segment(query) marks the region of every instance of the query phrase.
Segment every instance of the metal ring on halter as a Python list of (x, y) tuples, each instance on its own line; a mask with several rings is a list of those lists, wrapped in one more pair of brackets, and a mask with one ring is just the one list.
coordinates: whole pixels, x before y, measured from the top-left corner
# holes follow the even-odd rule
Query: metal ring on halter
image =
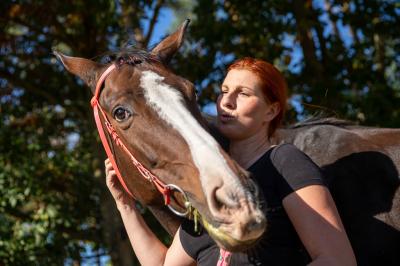
[(172, 184), (167, 184), (165, 187), (171, 190), (171, 191), (175, 190), (181, 193), (183, 196), (185, 203), (186, 210), (185, 212), (180, 212), (176, 210), (169, 204), (167, 206), (173, 213), (177, 215), (182, 217), (186, 217), (189, 214), (190, 210), (190, 206), (186, 204), (188, 202), (189, 202), (188, 198), (186, 194), (181, 188), (176, 185)]

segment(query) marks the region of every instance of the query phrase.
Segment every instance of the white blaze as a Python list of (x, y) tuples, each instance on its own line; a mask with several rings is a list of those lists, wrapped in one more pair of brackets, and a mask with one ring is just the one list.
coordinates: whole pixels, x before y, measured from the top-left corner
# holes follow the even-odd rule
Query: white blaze
[(161, 119), (165, 121), (181, 134), (188, 145), (191, 153), (192, 158), (199, 171), (204, 192), (207, 185), (207, 178), (219, 176), (225, 176), (224, 181), (236, 183), (235, 173), (228, 167), (227, 162), (221, 154), (217, 143), (195, 119), (185, 106), (183, 97), (180, 91), (163, 82), (163, 77), (152, 71), (144, 71), (140, 80), (140, 85), (144, 91), (144, 95), (148, 105), (156, 111)]

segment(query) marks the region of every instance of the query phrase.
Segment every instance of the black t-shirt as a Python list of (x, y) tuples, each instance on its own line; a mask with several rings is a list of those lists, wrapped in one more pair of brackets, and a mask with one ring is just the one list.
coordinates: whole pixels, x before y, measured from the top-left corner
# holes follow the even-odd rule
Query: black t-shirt
[[(257, 245), (245, 253), (234, 253), (230, 260), (230, 265), (265, 265), (272, 266), (277, 265), (281, 266), (288, 265), (305, 265), (310, 262), (310, 258), (300, 240), (282, 205), (282, 201), (286, 196), (295, 191), (306, 186), (313, 185), (324, 185), (322, 174), (319, 168), (309, 157), (294, 146), (290, 144), (282, 144), (270, 149), (247, 170), (252, 173), (252, 178), (257, 182), (264, 197), (266, 205), (265, 212), (268, 222), (268, 226), (266, 231)], [(185, 251), (201, 266), (216, 266), (219, 255), (219, 248), (205, 230), (201, 229), (200, 232), (194, 232), (194, 226), (192, 221), (186, 220), (182, 223), (179, 233), (182, 245)]]

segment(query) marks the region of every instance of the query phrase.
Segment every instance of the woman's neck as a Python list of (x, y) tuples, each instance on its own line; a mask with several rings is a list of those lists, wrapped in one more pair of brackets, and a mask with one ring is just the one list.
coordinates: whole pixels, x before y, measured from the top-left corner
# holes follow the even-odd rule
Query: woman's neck
[(267, 131), (261, 130), (258, 134), (253, 135), (248, 138), (241, 140), (231, 140), (229, 148), (229, 153), (233, 159), (235, 159), (239, 164), (241, 166), (246, 169), (250, 167), (256, 161), (272, 146), (268, 138)]

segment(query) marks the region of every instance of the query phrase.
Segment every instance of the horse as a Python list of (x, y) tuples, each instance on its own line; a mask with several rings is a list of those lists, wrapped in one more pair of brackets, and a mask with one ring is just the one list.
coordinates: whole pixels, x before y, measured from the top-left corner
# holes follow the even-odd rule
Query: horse
[(292, 143), (308, 155), (322, 170), (327, 184), (336, 204), (359, 265), (400, 265), (400, 176), (400, 129), (376, 128), (359, 126), (347, 121), (330, 118), (314, 118), (278, 131), (274, 140), (276, 144), (283, 142)]
[[(254, 244), (264, 232), (267, 224), (260, 202), (257, 188), (247, 172), (228, 156), (209, 133), (198, 108), (193, 83), (174, 74), (167, 66), (172, 56), (180, 48), (188, 21), (186, 21), (177, 31), (163, 40), (150, 52), (135, 50), (119, 53), (114, 63), (102, 64), (83, 58), (71, 57), (55, 52), (56, 55), (68, 71), (80, 77), (91, 89), (95, 96), (91, 102), (95, 111), (104, 114), (97, 117), (100, 135), (104, 134), (106, 139), (103, 143), (109, 156), (115, 158), (114, 168), (118, 169), (123, 177), (120, 181), (129, 193), (143, 204), (151, 207), (159, 217), (169, 209), (161, 207), (164, 198), (166, 203), (175, 213), (200, 218), (202, 223), (216, 242), (227, 250), (238, 251), (243, 250)], [(176, 231), (177, 223), (174, 219), (165, 223), (169, 232)], [(103, 127), (113, 131), (104, 132)]]
[[(115, 129), (118, 137), (143, 165), (167, 184), (175, 184), (177, 188), (174, 195), (175, 208), (187, 208), (186, 193), (193, 211), (188, 211), (190, 218), (197, 218), (193, 213), (200, 212), (201, 221), (212, 237), (222, 248), (233, 251), (241, 251), (253, 246), (268, 228), (268, 222), (262, 213), (257, 187), (250, 179), (248, 173), (229, 157), (223, 148), (226, 142), (216, 131), (213, 123), (204, 118), (198, 108), (192, 82), (172, 73), (167, 64), (181, 45), (188, 22), (186, 21), (178, 30), (164, 39), (150, 52), (134, 50), (129, 52), (123, 51), (116, 56), (117, 60), (113, 63), (116, 67), (105, 80), (105, 86), (99, 97), (99, 104), (104, 107), (105, 115)], [(400, 193), (399, 189), (400, 151), (400, 129), (380, 129), (355, 126), (339, 120), (316, 119), (279, 130), (273, 140), (276, 145), (283, 142), (292, 143), (302, 150), (321, 167), (339, 211), (360, 265), (398, 265), (400, 258), (396, 248), (400, 243)], [(175, 233), (181, 220), (163, 204), (163, 197), (158, 193), (155, 185), (142, 177), (141, 171), (132, 166), (132, 158), (118, 145), (112, 144), (116, 134), (105, 135), (127, 188), (138, 200), (147, 206), (171, 235)], [(67, 70), (84, 80), (95, 95), (98, 81), (110, 64), (100, 64), (84, 58), (71, 57), (54, 52)]]

